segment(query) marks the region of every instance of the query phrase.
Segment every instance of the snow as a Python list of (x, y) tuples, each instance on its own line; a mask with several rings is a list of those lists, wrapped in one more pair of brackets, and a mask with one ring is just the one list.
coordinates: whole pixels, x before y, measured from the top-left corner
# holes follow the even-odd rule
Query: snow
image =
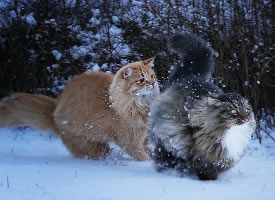
[(100, 66), (99, 68), (98, 64), (95, 64), (92, 68), (93, 73), (94, 72), (98, 72), (100, 70)]
[(75, 45), (75, 47), (74, 45), (70, 51), (71, 54), (74, 59), (78, 59), (80, 57), (86, 56), (89, 52), (89, 48), (88, 48), (84, 46), (79, 46), (79, 47)]
[(67, 120), (63, 120), (62, 123), (62, 125), (67, 125), (68, 123), (68, 121)]
[(23, 130), (5, 129), (0, 129), (0, 199), (3, 200), (64, 200), (75, 200), (79, 199), (84, 200), (139, 200), (143, 199), (158, 200), (180, 200), (184, 199), (201, 200), (215, 199), (230, 200), (238, 199), (243, 200), (247, 199), (252, 200), (270, 200), (275, 199), (274, 191), (275, 179), (275, 146), (274, 142), (265, 137), (261, 146), (256, 139), (251, 141), (246, 155), (235, 168), (222, 174), (216, 181), (200, 181), (197, 177), (193, 176), (178, 177), (175, 172), (157, 173), (153, 167), (152, 161), (134, 161), (117, 147), (113, 145), (114, 151), (107, 159), (96, 161), (91, 160), (74, 158), (66, 149), (59, 138), (48, 133), (39, 132), (28, 129)]
[(114, 23), (119, 22), (119, 18), (116, 16), (112, 16), (112, 20)]
[(55, 56), (56, 60), (60, 60), (61, 56), (62, 58), (62, 53), (57, 50), (53, 50), (51, 51), (54, 56)]
[(33, 16), (33, 13), (31, 13), (25, 17), (27, 23), (31, 25), (36, 25), (37, 23), (37, 22)]

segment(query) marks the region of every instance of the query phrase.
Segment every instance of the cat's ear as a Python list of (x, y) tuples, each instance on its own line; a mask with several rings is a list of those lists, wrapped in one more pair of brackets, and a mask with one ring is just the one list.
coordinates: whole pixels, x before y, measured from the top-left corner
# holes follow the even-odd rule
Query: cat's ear
[(123, 78), (125, 79), (129, 78), (132, 74), (133, 73), (133, 69), (129, 67), (130, 68), (125, 69), (123, 73)]
[(143, 64), (149, 66), (149, 67), (153, 67), (154, 65), (154, 63), (155, 57), (151, 57), (153, 58), (150, 58), (146, 60), (142, 61)]
[(222, 101), (221, 103), (218, 99), (216, 99), (209, 97), (208, 97), (207, 101), (208, 105), (211, 105), (209, 106), (214, 105), (216, 106), (221, 105)]

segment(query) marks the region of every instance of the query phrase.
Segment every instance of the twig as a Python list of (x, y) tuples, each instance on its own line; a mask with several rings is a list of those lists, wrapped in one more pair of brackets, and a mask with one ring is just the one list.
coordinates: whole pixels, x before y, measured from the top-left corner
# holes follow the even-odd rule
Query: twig
[(262, 144), (262, 137), (260, 133), (260, 127), (259, 123), (257, 123), (257, 127), (255, 132), (256, 132), (257, 139), (258, 139), (260, 144)]
[(167, 193), (164, 187), (162, 185), (162, 189), (165, 194), (167, 194)]
[[(260, 80), (262, 75), (263, 74), (265, 69), (267, 68), (269, 64), (275, 57), (275, 55), (273, 55), (264, 66), (261, 70), (261, 71), (256, 81), (258, 84)], [(254, 85), (254, 87), (250, 90), (254, 90), (256, 87), (256, 85)], [(252, 94), (251, 92), (249, 99), (251, 99), (252, 95)], [(258, 62), (259, 69), (261, 67), (259, 63)]]
[(265, 190), (266, 186), (265, 182), (262, 189), (263, 192)]
[(261, 71), (257, 81), (259, 81), (264, 71), (264, 70), (275, 57), (275, 55), (272, 55), (274, 56), (269, 59), (271, 60), (268, 60), (268, 61), (264, 66)]
[(6, 180), (7, 182), (7, 187), (9, 190), (10, 187), (9, 178), (8, 175)]
[(260, 126), (259, 126), (261, 130), (262, 130), (275, 142), (274, 136), (273, 138), (270, 134), (271, 133), (268, 133), (265, 129)]

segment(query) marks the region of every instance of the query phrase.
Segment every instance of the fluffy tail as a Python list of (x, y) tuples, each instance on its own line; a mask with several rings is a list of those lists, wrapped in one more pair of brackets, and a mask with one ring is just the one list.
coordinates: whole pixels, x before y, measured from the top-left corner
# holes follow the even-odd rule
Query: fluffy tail
[(207, 44), (200, 38), (192, 34), (186, 33), (179, 33), (174, 35), (170, 38), (169, 43), (170, 47), (176, 51), (181, 57), (182, 61), (173, 69), (172, 73), (169, 78), (170, 83), (181, 80), (187, 78), (192, 78), (194, 77), (199, 78), (205, 81), (209, 79), (212, 73), (214, 68), (213, 64), (213, 53), (211, 48), (207, 46)]
[(0, 103), (0, 127), (14, 127), (27, 126), (31, 126), (37, 129), (49, 131), (56, 133), (58, 133), (58, 130), (53, 119), (52, 115), (55, 109), (56, 105), (56, 100), (46, 96), (21, 93), (17, 93), (11, 98)]

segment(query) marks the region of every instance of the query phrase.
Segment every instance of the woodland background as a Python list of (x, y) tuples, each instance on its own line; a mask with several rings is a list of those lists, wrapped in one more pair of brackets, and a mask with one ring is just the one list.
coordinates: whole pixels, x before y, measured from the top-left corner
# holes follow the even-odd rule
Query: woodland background
[[(270, 127), (275, 126), (275, 42), (275, 1), (268, 0), (152, 0), (31, 0), (0, 0), (0, 98), (15, 92), (26, 92), (40, 94), (44, 94), (55, 97), (63, 90), (65, 83), (75, 75), (91, 71), (108, 71), (114, 73), (121, 67), (130, 62), (155, 56), (155, 68), (159, 81), (163, 82), (169, 75), (170, 70), (180, 59), (167, 48), (166, 41), (172, 33), (185, 31), (194, 33), (207, 40), (216, 52), (216, 69), (214, 75), (215, 82), (226, 92), (236, 92), (248, 98), (253, 106), (257, 119), (266, 121), (265, 126)], [(274, 139), (274, 137), (265, 130), (268, 135)], [(258, 129), (266, 129), (260, 125)]]

